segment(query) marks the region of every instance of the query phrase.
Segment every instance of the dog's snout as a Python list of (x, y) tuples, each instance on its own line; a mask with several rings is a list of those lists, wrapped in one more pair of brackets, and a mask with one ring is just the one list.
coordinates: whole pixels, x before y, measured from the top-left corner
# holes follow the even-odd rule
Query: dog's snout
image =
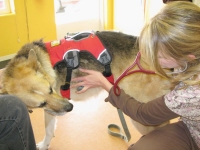
[(65, 105), (65, 110), (68, 112), (72, 111), (73, 107), (73, 104), (69, 103), (66, 107)]

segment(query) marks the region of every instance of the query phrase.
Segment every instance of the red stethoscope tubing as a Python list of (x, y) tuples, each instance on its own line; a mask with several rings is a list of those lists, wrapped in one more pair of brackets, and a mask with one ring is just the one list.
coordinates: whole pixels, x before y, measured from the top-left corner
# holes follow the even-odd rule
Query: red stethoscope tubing
[[(120, 89), (118, 85), (118, 84), (123, 77), (124, 79), (124, 77), (134, 73), (140, 72), (148, 74), (155, 74), (155, 72), (153, 71), (146, 70), (141, 66), (139, 61), (141, 57), (141, 53), (139, 52), (138, 52), (134, 61), (132, 65), (123, 72), (119, 77), (114, 84), (113, 88), (115, 95), (119, 96), (120, 94)], [(129, 71), (136, 66), (137, 65), (139, 69), (137, 70)]]

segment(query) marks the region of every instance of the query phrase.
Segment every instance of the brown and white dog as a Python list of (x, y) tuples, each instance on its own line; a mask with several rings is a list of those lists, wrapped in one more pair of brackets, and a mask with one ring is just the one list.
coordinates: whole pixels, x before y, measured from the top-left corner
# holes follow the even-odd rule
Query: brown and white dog
[[(103, 72), (107, 71), (107, 77), (111, 71), (115, 81), (133, 62), (138, 52), (138, 46), (136, 43), (137, 37), (117, 32), (105, 31), (99, 32), (92, 32), (88, 34), (78, 34), (78, 36), (67, 37), (66, 39), (55, 41), (49, 43), (43, 43), (42, 40), (32, 42), (25, 45), (21, 48), (13, 59), (7, 65), (2, 78), (3, 86), (1, 90), (1, 94), (12, 94), (18, 96), (26, 104), (28, 109), (31, 110), (35, 108), (43, 108), (45, 113), (45, 120), (46, 134), (42, 142), (40, 142), (37, 146), (39, 150), (43, 150), (47, 149), (53, 136), (56, 122), (56, 115), (62, 115), (72, 110), (73, 106), (68, 100), (62, 96), (61, 90), (68, 91), (69, 84), (66, 80), (70, 81), (71, 77), (75, 77), (84, 75), (77, 69), (80, 67), (99, 71)], [(126, 93), (132, 96), (137, 100), (145, 103), (167, 93), (170, 87), (170, 82), (167, 80), (156, 74), (135, 73), (124, 78), (119, 83), (119, 87), (125, 90)], [(87, 51), (87, 46), (83, 48), (78, 47), (73, 48), (72, 53), (62, 52), (62, 56), (57, 56), (61, 59), (55, 58), (50, 58), (50, 53), (54, 55), (56, 52), (50, 49), (48, 44), (51, 44), (52, 47), (59, 45), (63, 42), (69, 41), (77, 43), (91, 37), (97, 37), (105, 48), (103, 53), (101, 52), (96, 53)], [(81, 94), (75, 94), (75, 89), (70, 89), (70, 98), (73, 100), (85, 100), (98, 94), (103, 89), (99, 88), (93, 88)], [(138, 129), (141, 134), (145, 134), (156, 128), (154, 127), (144, 126), (138, 123), (133, 121), (134, 126)], [(152, 68), (141, 58), (140, 63), (142, 67), (148, 70)], [(97, 46), (95, 42), (89, 42), (89, 45)], [(67, 46), (69, 47), (64, 49), (68, 49), (72, 46)], [(74, 58), (71, 61), (70, 58)], [(137, 67), (133, 69), (138, 69)]]

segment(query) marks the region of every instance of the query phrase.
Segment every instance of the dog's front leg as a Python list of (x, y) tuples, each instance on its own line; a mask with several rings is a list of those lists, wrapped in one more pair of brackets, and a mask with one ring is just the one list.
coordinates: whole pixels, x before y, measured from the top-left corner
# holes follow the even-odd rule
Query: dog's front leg
[(54, 136), (54, 133), (56, 125), (56, 116), (50, 115), (49, 113), (45, 112), (44, 111), (45, 121), (45, 130), (46, 134), (42, 142), (38, 143), (37, 145), (37, 149), (40, 150), (47, 150), (50, 144), (51, 140)]

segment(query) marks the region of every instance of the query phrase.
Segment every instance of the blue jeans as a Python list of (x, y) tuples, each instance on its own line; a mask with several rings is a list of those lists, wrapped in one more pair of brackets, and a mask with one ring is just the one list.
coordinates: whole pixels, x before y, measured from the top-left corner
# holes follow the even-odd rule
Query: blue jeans
[(36, 145), (32, 128), (27, 108), (23, 102), (18, 98), (14, 96), (10, 95), (0, 95), (0, 150), (36, 150)]

